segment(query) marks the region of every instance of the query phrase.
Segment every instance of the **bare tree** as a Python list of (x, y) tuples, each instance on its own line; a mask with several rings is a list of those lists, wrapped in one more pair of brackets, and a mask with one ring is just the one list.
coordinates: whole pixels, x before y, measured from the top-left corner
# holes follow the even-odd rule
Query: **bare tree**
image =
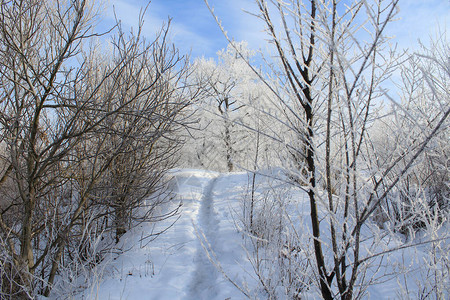
[(0, 15), (0, 100), (0, 141), (2, 145), (0, 189), (2, 193), (0, 223), (2, 244), (6, 246), (9, 265), (14, 278), (2, 277), (2, 282), (9, 282), (10, 290), (2, 292), (4, 297), (31, 297), (37, 293), (49, 294), (60, 264), (71, 259), (79, 241), (99, 236), (106, 230), (114, 229), (117, 239), (129, 228), (133, 219), (148, 220), (162, 218), (151, 214), (162, 199), (149, 200), (147, 213), (137, 211), (147, 197), (161, 188), (164, 171), (172, 166), (181, 142), (176, 133), (187, 123), (187, 117), (183, 112), (190, 102), (188, 96), (182, 90), (188, 72), (184, 60), (167, 41), (168, 26), (164, 27), (154, 41), (148, 42), (141, 36), (142, 18), (137, 32), (128, 36), (119, 28), (117, 37), (112, 41), (112, 50), (101, 49), (108, 54), (99, 54), (100, 47), (93, 39), (98, 36), (92, 28), (96, 11), (85, 0), (65, 1), (2, 1)]

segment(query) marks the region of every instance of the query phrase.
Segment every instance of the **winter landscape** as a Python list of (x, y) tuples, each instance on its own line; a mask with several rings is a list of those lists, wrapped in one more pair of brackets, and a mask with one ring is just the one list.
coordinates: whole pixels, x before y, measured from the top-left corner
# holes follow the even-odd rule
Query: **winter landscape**
[[(450, 49), (445, 23), (429, 29), (426, 36), (407, 47), (392, 34), (416, 26), (403, 20), (402, 9), (422, 17), (430, 3), (397, 0), (199, 1), (142, 3), (117, 1), (110, 3), (81, 0), (13, 0), (0, 3), (0, 299), (188, 299), (450, 299), (449, 179)], [(244, 10), (247, 34), (247, 39), (234, 39), (231, 19), (241, 20), (234, 9)], [(194, 33), (176, 21), (183, 16), (203, 16), (196, 24), (204, 28)], [(199, 42), (203, 33), (211, 34), (211, 23), (220, 37), (219, 48), (211, 52), (217, 40)], [(435, 14), (450, 12), (450, 3), (433, 1)], [(153, 17), (165, 7), (177, 8), (174, 18)], [(190, 37), (198, 47), (186, 49)]]

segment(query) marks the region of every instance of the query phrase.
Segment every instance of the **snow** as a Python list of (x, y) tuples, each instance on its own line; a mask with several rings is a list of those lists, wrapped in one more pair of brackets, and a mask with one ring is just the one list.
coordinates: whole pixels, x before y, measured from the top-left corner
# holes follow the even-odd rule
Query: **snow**
[[(245, 251), (240, 247), (242, 236), (235, 228), (232, 215), (239, 205), (240, 188), (235, 185), (247, 181), (246, 173), (227, 175), (201, 170), (180, 170), (172, 172), (174, 187), (177, 197), (182, 203), (182, 208), (177, 221), (172, 225), (174, 218), (165, 220), (156, 225), (144, 224), (124, 235), (120, 242), (123, 248), (130, 248), (113, 259), (104, 263), (103, 276), (80, 293), (74, 299), (162, 299), (240, 299), (244, 296), (233, 284), (223, 277), (216, 267), (212, 265), (204, 248), (210, 248), (210, 254), (220, 258), (221, 266), (233, 280), (239, 280), (245, 258)], [(166, 232), (147, 244), (142, 237), (171, 226)], [(177, 200), (172, 204), (177, 206)], [(203, 237), (201, 242), (199, 237)]]
[[(267, 298), (260, 286), (251, 263), (248, 244), (245, 243), (246, 235), (241, 231), (242, 201), (248, 191), (250, 174), (244, 172), (223, 174), (211, 171), (187, 169), (179, 169), (170, 171), (170, 186), (176, 197), (168, 207), (161, 208), (169, 211), (182, 203), (180, 214), (176, 216), (154, 224), (143, 224), (125, 234), (118, 245), (118, 253), (113, 254), (96, 267), (90, 281), (70, 292), (54, 292), (55, 298), (90, 299), (181, 299), (185, 300), (204, 299), (244, 299), (248, 297), (234, 285), (236, 285), (252, 298)], [(423, 280), (423, 274), (419, 270), (425, 259), (419, 247), (410, 247), (381, 256), (370, 261), (379, 265), (375, 272), (369, 271), (366, 275), (382, 279), (368, 288), (364, 298), (377, 299), (395, 299), (406, 295), (415, 298)], [(290, 191), (300, 201), (295, 204), (295, 213), (298, 219), (307, 219), (308, 206), (305, 193), (300, 190)], [(380, 251), (389, 246), (401, 245), (399, 240), (387, 236), (376, 242)], [(320, 298), (313, 287), (303, 295), (307, 300)], [(268, 188), (261, 179), (258, 184), (257, 194), (262, 194)], [(367, 227), (363, 233), (377, 237), (382, 235), (370, 231), (379, 229)], [(167, 229), (153, 241), (150, 234)], [(281, 184), (270, 187), (280, 190), (285, 189), (286, 185)], [(361, 246), (369, 248), (372, 241), (369, 239)], [(409, 291), (401, 291), (399, 284), (407, 287)], [(305, 225), (302, 230), (308, 231), (309, 225)], [(247, 245), (247, 250), (242, 246)]]

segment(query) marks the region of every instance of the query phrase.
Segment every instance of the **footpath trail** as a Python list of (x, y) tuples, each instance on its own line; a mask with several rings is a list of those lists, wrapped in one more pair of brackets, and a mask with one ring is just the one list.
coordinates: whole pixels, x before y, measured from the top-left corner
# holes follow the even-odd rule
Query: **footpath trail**
[(214, 190), (217, 182), (220, 176), (217, 176), (209, 181), (205, 188), (204, 188), (196, 223), (193, 224), (197, 237), (197, 248), (194, 260), (195, 266), (195, 270), (192, 275), (187, 296), (185, 299), (213, 299), (217, 294), (217, 280), (219, 276), (218, 271), (211, 262), (205, 249), (216, 251), (218, 248), (216, 236), (221, 233), (218, 224), (217, 214), (214, 209)]
[[(86, 288), (81, 292), (76, 290), (65, 292), (65, 297), (72, 299), (103, 299), (116, 300), (132, 299), (209, 300), (242, 299), (242, 295), (217, 269), (210, 261), (204, 247), (212, 249), (221, 266), (230, 278), (238, 280), (243, 272), (242, 262), (246, 257), (241, 248), (242, 235), (235, 229), (233, 211), (238, 211), (239, 202), (243, 188), (247, 183), (247, 174), (222, 174), (215, 172), (199, 170), (173, 170), (171, 188), (176, 196), (170, 207), (162, 208), (162, 214), (182, 203), (180, 213), (175, 217), (151, 224), (143, 224), (122, 236), (119, 246), (126, 251), (118, 255), (114, 255), (98, 268), (91, 282), (82, 284)], [(165, 232), (153, 240), (151, 233)]]

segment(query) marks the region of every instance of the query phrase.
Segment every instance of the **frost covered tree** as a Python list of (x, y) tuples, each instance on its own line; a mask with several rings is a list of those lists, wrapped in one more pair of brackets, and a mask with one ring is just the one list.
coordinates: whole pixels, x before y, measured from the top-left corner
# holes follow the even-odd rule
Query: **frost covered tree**
[[(374, 130), (373, 146), (375, 154), (371, 157), (374, 168), (385, 170), (389, 167), (393, 160), (399, 160), (394, 174), (398, 173), (406, 165), (412, 154), (407, 148), (417, 147), (419, 142), (426, 138), (445, 114), (449, 97), (449, 82), (450, 74), (448, 64), (444, 62), (448, 59), (448, 45), (446, 32), (431, 40), (430, 46), (426, 47), (422, 45), (421, 49), (409, 57), (400, 67), (400, 79), (397, 85), (400, 91), (399, 100), (393, 102), (389, 116), (378, 120), (378, 130)], [(448, 126), (446, 122), (434, 135), (433, 139), (427, 144), (423, 152), (405, 175), (400, 180), (390, 196), (398, 200), (383, 203), (383, 212), (380, 217), (388, 218), (396, 230), (405, 233), (410, 234), (419, 229), (427, 223), (423, 221), (423, 215), (420, 208), (414, 208), (418, 198), (426, 198), (422, 199), (430, 209), (442, 215), (443, 222), (450, 208), (448, 202), (450, 194), (448, 183), (450, 179), (449, 174), (449, 165)], [(392, 175), (388, 175), (385, 182), (390, 182), (396, 178)]]
[(246, 62), (254, 56), (253, 52), (247, 48), (247, 42), (233, 42), (227, 48), (218, 52), (218, 60), (201, 58), (196, 60), (194, 64), (195, 70), (195, 82), (203, 87), (203, 99), (199, 103), (199, 109), (197, 113), (199, 120), (200, 130), (193, 133), (194, 137), (186, 146), (186, 151), (190, 151), (191, 164), (219, 170), (233, 171), (239, 168), (249, 168), (254, 147), (255, 131), (239, 125), (250, 125), (253, 129), (255, 120), (262, 121), (254, 115), (258, 113), (255, 109), (257, 103), (264, 102), (265, 94), (265, 88)]
[[(404, 235), (409, 244), (426, 241), (428, 245), (424, 249), (426, 254), (421, 260), (425, 263), (420, 272), (423, 276), (419, 285), (419, 292), (413, 296), (421, 298), (432, 297), (438, 299), (447, 298), (450, 293), (448, 278), (450, 264), (448, 254), (450, 246), (448, 242), (449, 237), (446, 227), (448, 223), (450, 210), (449, 204), (450, 194), (449, 179), (449, 125), (447, 120), (439, 125), (447, 117), (450, 95), (450, 67), (448, 61), (449, 46), (447, 35), (444, 31), (431, 39), (428, 47), (421, 44), (421, 49), (411, 55), (400, 67), (400, 79), (397, 84), (399, 91), (399, 101), (391, 99), (393, 104), (387, 116), (376, 121), (376, 126), (371, 132), (372, 138), (371, 142), (372, 152), (367, 156), (373, 169), (386, 173), (385, 181), (380, 188), (380, 192), (389, 192), (377, 209), (374, 217), (379, 226), (387, 230)], [(420, 154), (409, 150), (422, 147), (423, 141), (433, 135)], [(402, 171), (411, 160), (413, 155), (418, 156), (407, 172)], [(403, 172), (403, 176), (398, 178), (399, 172)]]
[[(252, 13), (263, 22), (269, 44), (274, 51), (266, 59), (269, 76), (263, 74), (253, 67), (253, 70), (272, 92), (270, 96), (278, 109), (278, 115), (265, 111), (265, 116), (272, 116), (272, 123), (280, 124), (282, 129), (276, 134), (272, 132), (262, 132), (285, 147), (285, 168), (293, 185), (307, 193), (309, 201), (309, 220), (312, 247), (297, 240), (303, 251), (288, 247), (288, 251), (296, 251), (296, 259), (310, 261), (296, 278), (308, 277), (304, 282), (314, 282), (323, 299), (350, 299), (362, 297), (368, 285), (377, 280), (376, 274), (380, 264), (379, 258), (385, 251), (376, 235), (369, 233), (366, 226), (371, 222), (376, 211), (395, 189), (426, 149), (436, 141), (435, 137), (447, 126), (447, 118), (450, 111), (447, 91), (440, 95), (439, 108), (425, 132), (403, 144), (401, 154), (388, 153), (387, 165), (379, 169), (372, 159), (377, 155), (372, 146), (372, 138), (369, 131), (375, 120), (381, 116), (379, 105), (384, 101), (389, 101), (382, 84), (392, 75), (397, 65), (397, 57), (388, 48), (387, 29), (393, 21), (399, 4), (397, 0), (354, 1), (350, 2), (313, 0), (307, 1), (274, 1), (258, 0), (256, 4), (258, 10)], [(431, 91), (426, 97), (437, 97), (431, 69), (424, 67), (418, 71), (422, 76), (420, 82), (429, 86)], [(443, 66), (445, 83), (448, 79), (448, 56), (432, 56), (432, 60)], [(302, 296), (294, 293), (293, 298)], [(408, 109), (400, 104), (404, 111)]]

